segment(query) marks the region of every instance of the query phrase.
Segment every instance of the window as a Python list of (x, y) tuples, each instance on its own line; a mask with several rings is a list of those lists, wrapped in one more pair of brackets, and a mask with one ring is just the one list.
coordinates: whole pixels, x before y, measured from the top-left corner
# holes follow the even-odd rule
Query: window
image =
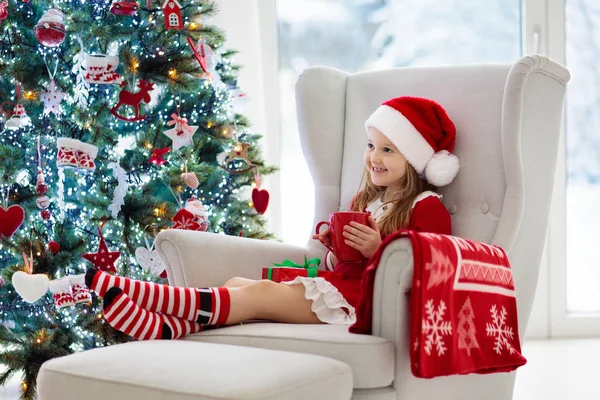
[(312, 230), (312, 221), (306, 215), (312, 215), (314, 207), (312, 180), (301, 151), (298, 137), (294, 96), (294, 85), (301, 71), (309, 66), (325, 65), (352, 72), (399, 66), (513, 61), (521, 56), (521, 2), (516, 0), (325, 0), (276, 0), (279, 31), (280, 70), (279, 74), (281, 110), (281, 152), (282, 232), (284, 241), (300, 245), (306, 244)]
[[(173, 13), (172, 12), (169, 16), (169, 24), (174, 27), (179, 26), (179, 19), (177, 14)], [(172, 6), (172, 3), (171, 4)]]

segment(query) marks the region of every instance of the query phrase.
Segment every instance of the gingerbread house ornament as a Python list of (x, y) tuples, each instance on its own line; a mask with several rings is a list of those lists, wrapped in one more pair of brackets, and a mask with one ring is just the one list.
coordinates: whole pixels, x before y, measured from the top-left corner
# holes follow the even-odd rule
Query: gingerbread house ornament
[(167, 29), (174, 29), (183, 30), (183, 23), (181, 13), (181, 4), (176, 0), (165, 0), (162, 6), (163, 11), (164, 15), (165, 25)]

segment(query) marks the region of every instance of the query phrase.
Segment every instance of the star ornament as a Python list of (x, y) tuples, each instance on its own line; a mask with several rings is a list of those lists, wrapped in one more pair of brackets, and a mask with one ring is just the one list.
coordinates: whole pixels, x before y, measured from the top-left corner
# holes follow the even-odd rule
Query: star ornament
[(191, 126), (187, 124), (187, 119), (179, 117), (176, 113), (171, 115), (173, 119), (167, 122), (168, 126), (174, 125), (174, 127), (164, 132), (163, 133), (172, 140), (172, 147), (174, 151), (184, 146), (192, 145), (192, 138), (194, 134), (197, 130), (199, 126)]
[(65, 93), (57, 91), (56, 88), (55, 81), (51, 79), (49, 87), (47, 92), (42, 93), (41, 98), (44, 103), (44, 109), (43, 113), (44, 115), (52, 113), (58, 115), (62, 113), (62, 111), (60, 103), (65, 96)]
[(110, 273), (115, 273), (117, 272), (116, 268), (114, 264), (120, 255), (120, 251), (110, 252), (102, 235), (101, 228), (99, 228), (100, 241), (98, 251), (95, 253), (87, 253), (82, 255), (82, 259), (83, 258), (93, 263), (95, 268)]

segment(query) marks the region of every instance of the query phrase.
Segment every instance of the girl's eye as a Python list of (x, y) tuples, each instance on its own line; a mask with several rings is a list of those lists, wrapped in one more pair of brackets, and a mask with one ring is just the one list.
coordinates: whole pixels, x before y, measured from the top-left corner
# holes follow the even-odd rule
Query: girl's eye
[(392, 153), (393, 151), (393, 150), (387, 147), (385, 149), (384, 147), (384, 152), (388, 153)]
[(367, 146), (369, 149), (373, 149), (374, 147), (375, 146), (371, 143), (368, 143)]

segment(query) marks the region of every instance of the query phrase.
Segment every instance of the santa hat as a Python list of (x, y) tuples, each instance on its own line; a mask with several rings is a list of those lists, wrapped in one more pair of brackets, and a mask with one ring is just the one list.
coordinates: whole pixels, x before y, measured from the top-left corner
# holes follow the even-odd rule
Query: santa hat
[(427, 181), (438, 187), (447, 185), (452, 182), (459, 170), (459, 160), (455, 155), (451, 154), (454, 149), (456, 132), (454, 125), (440, 104), (428, 99), (413, 97), (399, 97), (384, 102), (368, 119), (365, 124), (367, 131), (371, 127), (376, 128), (392, 142), (419, 174), (424, 175)]
[(186, 201), (185, 209), (193, 214), (193, 215), (201, 217), (206, 217), (207, 213), (206, 209), (202, 205), (201, 201), (194, 197), (192, 197)]

